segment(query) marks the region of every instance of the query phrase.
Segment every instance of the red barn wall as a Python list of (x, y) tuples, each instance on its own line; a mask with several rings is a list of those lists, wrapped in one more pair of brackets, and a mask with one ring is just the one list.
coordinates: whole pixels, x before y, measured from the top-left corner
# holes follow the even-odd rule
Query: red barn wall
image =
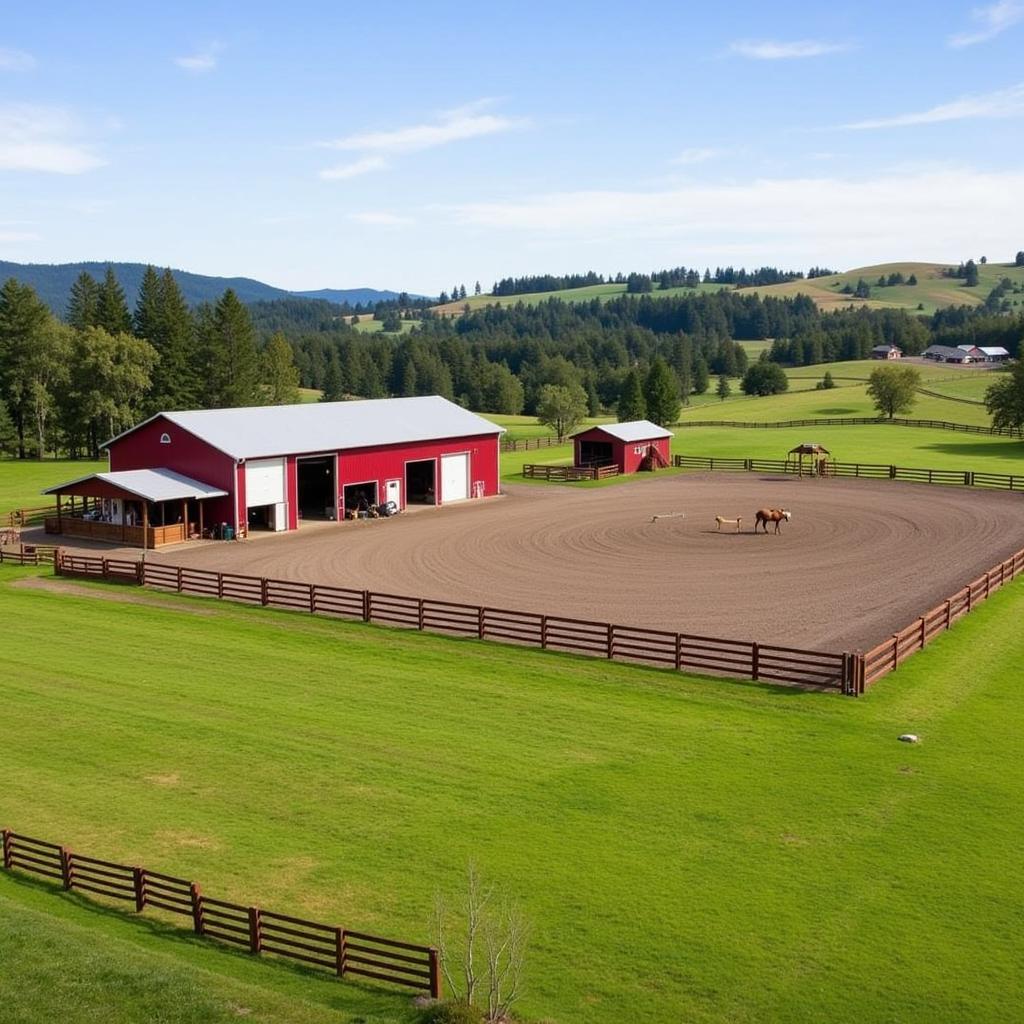
[[(110, 471), (166, 468), (228, 492), (229, 497), (210, 499), (206, 502), (204, 515), (207, 522), (223, 522), (235, 523), (231, 496), (235, 491), (235, 464), (232, 458), (159, 415), (125, 436), (111, 443), (109, 449)], [(161, 444), (160, 438), (165, 432), (171, 437), (171, 444)]]
[(612, 447), (612, 458), (621, 473), (636, 473), (649, 447), (654, 447), (660, 452), (666, 463), (670, 463), (670, 438), (651, 439), (632, 442), (624, 442), (605, 432), (599, 426), (574, 436), (574, 465), (580, 465), (580, 444), (583, 440), (610, 443)]

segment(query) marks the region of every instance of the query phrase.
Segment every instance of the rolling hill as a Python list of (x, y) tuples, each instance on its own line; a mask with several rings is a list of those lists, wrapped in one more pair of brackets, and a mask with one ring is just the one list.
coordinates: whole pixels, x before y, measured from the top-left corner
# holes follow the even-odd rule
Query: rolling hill
[[(947, 264), (909, 261), (864, 266), (841, 273), (818, 278), (797, 280), (781, 284), (738, 289), (744, 293), (778, 297), (793, 297), (798, 294), (809, 295), (820, 308), (828, 310), (851, 306), (877, 308), (898, 308), (931, 314), (940, 308), (958, 305), (981, 305), (1003, 277), (1007, 277), (1022, 290), (1008, 295), (1010, 302), (1024, 305), (1024, 267), (991, 263), (979, 265), (979, 286), (967, 289), (961, 280), (942, 276)], [(436, 312), (447, 315), (461, 314), (467, 304), (471, 310), (492, 304), (513, 305), (519, 302), (532, 306), (553, 297), (568, 302), (589, 302), (596, 298), (603, 302), (626, 294), (626, 285), (621, 283), (589, 286), (583, 288), (505, 296), (481, 295), (435, 307)], [(729, 285), (701, 284), (697, 289), (675, 288), (648, 293), (654, 298), (721, 290)], [(915, 274), (919, 282), (916, 286), (900, 285), (877, 288), (878, 277), (900, 272), (906, 279)], [(861, 277), (872, 287), (869, 299), (855, 299), (841, 290), (848, 284), (854, 289)]]
[[(325, 289), (294, 292), (272, 286), (250, 278), (207, 276), (173, 268), (172, 272), (189, 305), (215, 300), (228, 288), (232, 288), (244, 303), (290, 298), (304, 298), (326, 300), (335, 303), (365, 304), (397, 298), (399, 292), (366, 288), (342, 289)], [(66, 308), (69, 291), (75, 279), (84, 271), (99, 279), (105, 274), (107, 266), (111, 266), (126, 295), (129, 306), (134, 306), (146, 264), (95, 261), (63, 264), (22, 264), (0, 260), (0, 281), (12, 278), (32, 286), (43, 301), (59, 316)]]

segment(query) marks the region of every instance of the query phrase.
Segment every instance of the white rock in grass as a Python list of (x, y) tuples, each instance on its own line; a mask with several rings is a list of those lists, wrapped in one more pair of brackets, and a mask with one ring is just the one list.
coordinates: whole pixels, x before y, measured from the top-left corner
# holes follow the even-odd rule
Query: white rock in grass
[(915, 734), (907, 733), (899, 736), (898, 739), (899, 741), (907, 743), (919, 743), (919, 737)]

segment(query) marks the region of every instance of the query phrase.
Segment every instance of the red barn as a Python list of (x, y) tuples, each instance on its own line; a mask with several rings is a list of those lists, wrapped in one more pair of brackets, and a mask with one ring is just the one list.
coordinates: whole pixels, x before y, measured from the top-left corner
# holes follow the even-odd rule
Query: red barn
[[(109, 499), (120, 475), (141, 469), (176, 474), (209, 491), (211, 496), (202, 500), (202, 517), (207, 525), (226, 524), (234, 529), (295, 530), (303, 520), (343, 519), (346, 510), (393, 501), (401, 510), (412, 504), (440, 505), (499, 493), (499, 427), (439, 396), (159, 413), (107, 443), (110, 468), (95, 496)], [(166, 518), (167, 508), (156, 508), (151, 498), (138, 507), (138, 493), (127, 488), (116, 514), (155, 525)], [(196, 535), (197, 501), (176, 495), (172, 514), (183, 527), (181, 539)], [(89, 478), (47, 492), (92, 497)]]
[(649, 459), (648, 468), (655, 466), (667, 466), (670, 461), (670, 443), (672, 436), (670, 432), (646, 420), (640, 420), (592, 427), (573, 435), (574, 447), (574, 466), (583, 467), (617, 465), (620, 473), (634, 473), (641, 469), (645, 459)]

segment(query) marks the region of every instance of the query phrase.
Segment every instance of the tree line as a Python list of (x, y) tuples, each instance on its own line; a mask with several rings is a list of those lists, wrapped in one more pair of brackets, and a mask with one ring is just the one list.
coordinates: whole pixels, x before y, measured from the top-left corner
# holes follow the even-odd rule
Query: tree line
[(279, 333), (260, 346), (249, 312), (229, 288), (217, 302), (190, 309), (171, 273), (147, 267), (134, 311), (129, 311), (124, 292), (110, 268), (100, 282), (84, 271), (73, 284), (63, 321), (54, 316), (31, 287), (11, 278), (0, 287), (0, 449), (24, 458), (57, 449), (73, 457), (86, 454), (96, 457), (103, 442), (150, 414), (161, 410), (290, 403), (298, 400), (299, 374), (289, 342)]

